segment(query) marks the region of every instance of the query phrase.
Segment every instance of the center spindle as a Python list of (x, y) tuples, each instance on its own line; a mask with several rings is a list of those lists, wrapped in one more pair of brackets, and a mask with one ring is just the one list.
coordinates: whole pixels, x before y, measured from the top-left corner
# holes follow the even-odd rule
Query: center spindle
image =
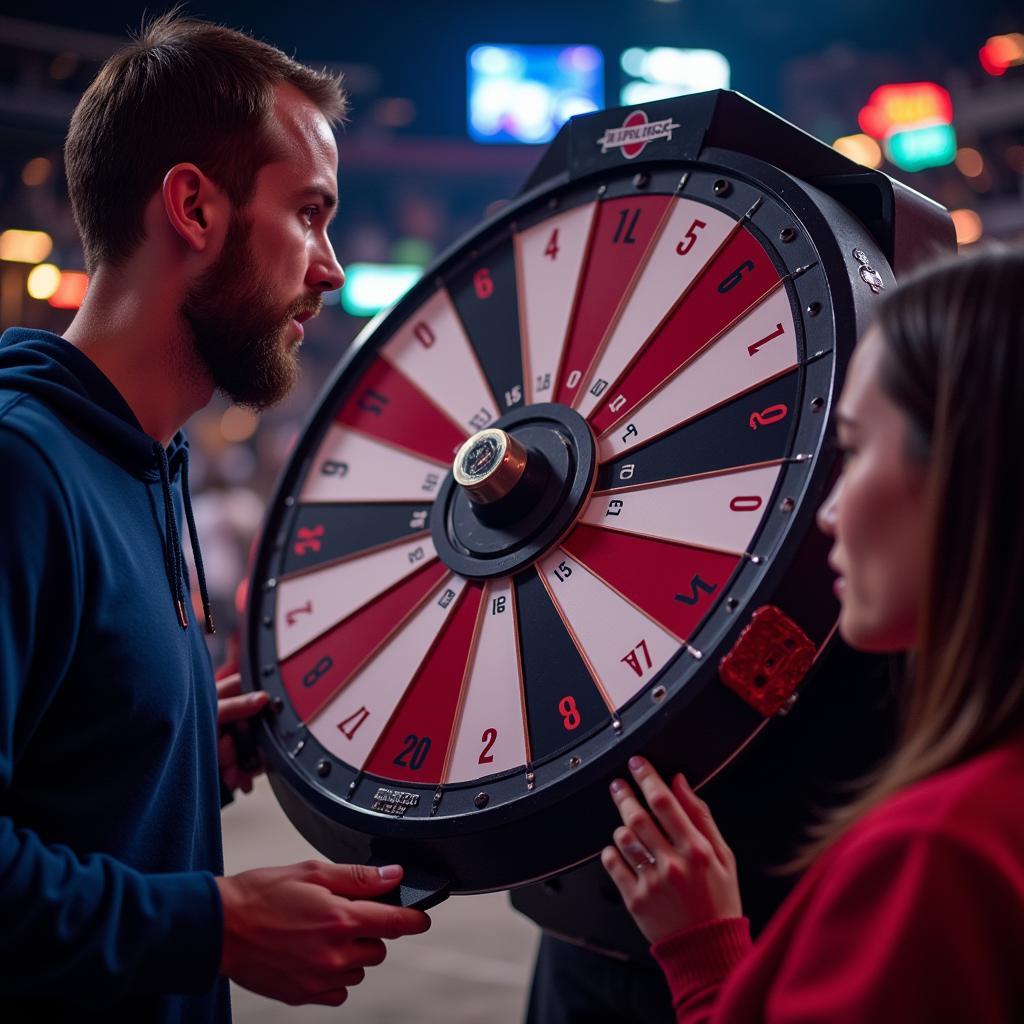
[(454, 461), (453, 472), (455, 480), (465, 491), (469, 499), (477, 505), (491, 505), (507, 497), (520, 481), (526, 471), (529, 451), (522, 443), (502, 429), (490, 428), (481, 431), (471, 437), (460, 447)]

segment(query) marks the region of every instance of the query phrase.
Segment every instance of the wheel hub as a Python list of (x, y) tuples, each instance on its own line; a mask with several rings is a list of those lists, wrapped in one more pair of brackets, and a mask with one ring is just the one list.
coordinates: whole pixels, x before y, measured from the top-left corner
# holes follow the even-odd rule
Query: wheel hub
[(593, 434), (581, 415), (561, 404), (550, 403), (518, 409), (501, 418), (496, 425), (472, 436), (459, 448), (451, 472), (443, 483), (431, 517), (433, 540), (441, 560), (459, 574), (473, 578), (493, 578), (515, 572), (533, 562), (563, 536), (571, 526), (591, 490), (595, 474), (596, 456)]

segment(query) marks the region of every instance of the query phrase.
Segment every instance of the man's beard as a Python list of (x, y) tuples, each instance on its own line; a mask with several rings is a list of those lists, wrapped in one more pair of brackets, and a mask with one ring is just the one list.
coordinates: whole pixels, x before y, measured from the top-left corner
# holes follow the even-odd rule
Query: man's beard
[(258, 411), (281, 400), (293, 387), (298, 377), (297, 345), (289, 346), (283, 340), (292, 318), (302, 314), (319, 312), (320, 298), (306, 297), (293, 302), (284, 312), (274, 306), (270, 285), (253, 258), (249, 242), (251, 226), (237, 214), (233, 213), (221, 255), (207, 273), (189, 289), (181, 308), (182, 317), (190, 330), (193, 349), (216, 388), (232, 402)]

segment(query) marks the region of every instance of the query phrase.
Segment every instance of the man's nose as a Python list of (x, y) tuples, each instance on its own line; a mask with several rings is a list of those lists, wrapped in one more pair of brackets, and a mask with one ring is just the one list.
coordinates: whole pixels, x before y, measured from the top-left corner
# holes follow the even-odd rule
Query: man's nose
[(328, 241), (319, 251), (310, 265), (306, 280), (307, 285), (312, 289), (321, 293), (337, 290), (343, 286), (345, 281), (345, 275)]

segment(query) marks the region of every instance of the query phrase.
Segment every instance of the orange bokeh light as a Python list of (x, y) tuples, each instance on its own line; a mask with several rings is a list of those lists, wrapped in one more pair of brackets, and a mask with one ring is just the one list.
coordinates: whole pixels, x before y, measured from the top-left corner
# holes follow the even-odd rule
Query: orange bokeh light
[(983, 223), (976, 211), (964, 208), (951, 211), (950, 215), (956, 229), (956, 238), (958, 245), (969, 245), (979, 240), (983, 233)]

